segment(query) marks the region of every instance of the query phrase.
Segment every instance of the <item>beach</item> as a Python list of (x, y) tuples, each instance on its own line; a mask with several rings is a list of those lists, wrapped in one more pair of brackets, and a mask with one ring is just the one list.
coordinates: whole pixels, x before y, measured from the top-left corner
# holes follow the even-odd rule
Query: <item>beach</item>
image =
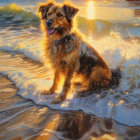
[[(122, 1), (117, 0), (113, 1), (109, 0), (110, 1), (72, 1), (80, 10), (76, 19), (77, 27), (86, 39), (103, 57), (111, 69), (118, 67), (121, 67), (123, 74), (119, 87), (115, 89), (111, 89), (100, 92), (94, 92), (88, 96), (77, 98), (75, 92), (71, 93), (61, 104), (51, 104), (51, 102), (59, 93), (53, 95), (45, 96), (40, 93), (51, 87), (53, 79), (53, 72), (50, 67), (45, 62), (43, 50), (43, 33), (40, 26), (40, 19), (36, 9), (39, 2), (46, 2), (42, 0), (31, 0), (27, 1), (17, 0), (14, 3), (12, 0), (0, 1), (0, 140), (35, 140), (33, 139), (41, 140), (45, 139), (56, 140), (62, 139), (67, 140), (75, 139), (84, 140), (140, 140), (140, 65), (140, 11), (140, 5), (138, 1), (134, 2)], [(58, 0), (57, 3), (64, 3)]]

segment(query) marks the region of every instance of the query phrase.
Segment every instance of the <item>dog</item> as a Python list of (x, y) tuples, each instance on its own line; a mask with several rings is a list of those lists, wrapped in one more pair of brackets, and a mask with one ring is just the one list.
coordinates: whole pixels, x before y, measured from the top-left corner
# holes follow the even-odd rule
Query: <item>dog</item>
[[(115, 82), (113, 78), (112, 78), (115, 74), (120, 72), (114, 72), (110, 69), (105, 61), (101, 56), (91, 45), (87, 43), (81, 35), (74, 27), (74, 18), (78, 12), (77, 8), (68, 4), (59, 5), (51, 2), (47, 3), (41, 4), (39, 6), (39, 11), (41, 14), (41, 19), (46, 40), (45, 41), (44, 49), (45, 55), (52, 67), (54, 71), (54, 79), (53, 84), (49, 91), (45, 91), (45, 95), (54, 94), (59, 84), (62, 74), (65, 78), (63, 88), (60, 94), (52, 103), (59, 103), (63, 101), (66, 97), (68, 92), (71, 88), (71, 83), (72, 77), (76, 74), (81, 76), (83, 80), (82, 81), (83, 87), (84, 87), (79, 93), (93, 89), (104, 88), (110, 87), (112, 81), (112, 86)], [(119, 82), (117, 79), (116, 81), (117, 85)]]

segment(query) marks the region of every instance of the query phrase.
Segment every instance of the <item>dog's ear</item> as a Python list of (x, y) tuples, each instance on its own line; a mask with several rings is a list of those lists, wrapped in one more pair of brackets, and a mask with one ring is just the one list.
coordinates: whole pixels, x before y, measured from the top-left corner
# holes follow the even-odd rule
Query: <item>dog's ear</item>
[(75, 16), (79, 9), (76, 8), (69, 5), (64, 5), (63, 7), (67, 18), (70, 22), (74, 16)]
[(45, 18), (48, 11), (50, 7), (54, 5), (53, 3), (47, 3), (49, 4), (44, 4), (39, 6), (39, 10), (37, 11), (41, 12), (41, 18), (44, 19)]

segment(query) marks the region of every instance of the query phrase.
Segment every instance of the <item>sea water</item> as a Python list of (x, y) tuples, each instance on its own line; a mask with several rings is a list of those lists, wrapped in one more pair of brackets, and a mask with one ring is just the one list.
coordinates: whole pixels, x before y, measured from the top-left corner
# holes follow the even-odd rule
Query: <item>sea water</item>
[[(116, 121), (129, 126), (140, 126), (140, 54), (140, 2), (131, 3), (124, 0), (120, 0), (84, 1), (85, 0), (77, 1), (72, 1), (79, 10), (77, 18), (77, 27), (81, 33), (85, 36), (86, 40), (99, 52), (106, 61), (110, 68), (122, 67), (123, 75), (119, 87), (115, 89), (111, 89), (97, 93), (84, 97), (79, 98), (75, 97), (75, 93), (71, 93), (71, 95), (61, 103), (56, 105), (51, 104), (51, 102), (58, 93), (55, 95), (51, 95), (47, 96), (41, 95), (41, 92), (50, 88), (53, 80), (53, 75), (51, 69), (46, 65), (44, 65), (45, 62), (43, 50), (43, 33), (40, 27), (40, 19), (36, 9), (39, 2), (45, 2), (45, 0), (14, 0), (0, 0), (0, 68), (0, 72), (9, 77), (15, 84), (19, 90), (17, 94), (26, 99), (30, 99), (37, 104), (47, 106), (53, 109), (68, 111), (73, 110), (81, 110), (87, 114), (93, 114), (101, 118), (111, 118)], [(16, 53), (18, 52), (22, 53), (35, 62), (27, 63), (25, 59)], [(56, 0), (57, 3), (63, 3), (63, 1)], [(10, 50), (11, 54), (5, 52)]]

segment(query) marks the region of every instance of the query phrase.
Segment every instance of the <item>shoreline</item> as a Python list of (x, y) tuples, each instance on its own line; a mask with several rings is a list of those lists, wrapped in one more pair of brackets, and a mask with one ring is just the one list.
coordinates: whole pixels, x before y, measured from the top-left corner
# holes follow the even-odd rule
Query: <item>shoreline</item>
[[(106, 138), (115, 140), (116, 139), (124, 139), (129, 137), (133, 140), (133, 138), (140, 137), (139, 131), (140, 127), (130, 127), (122, 125), (110, 119), (104, 119), (98, 118), (93, 115), (88, 115), (78, 111), (74, 111), (70, 112), (66, 111), (56, 111), (44, 106), (37, 105), (30, 101), (22, 98), (15, 93), (17, 93), (17, 89), (14, 84), (14, 83), (9, 80), (6, 76), (0, 75), (0, 85), (1, 89), (5, 89), (2, 91), (4, 92), (0, 91), (0, 105), (1, 110), (3, 107), (3, 111), (0, 111), (0, 116), (5, 113), (4, 118), (5, 122), (2, 123), (2, 117), (0, 120), (0, 139), (14, 139), (22, 139), (27, 138), (31, 140), (36, 139), (76, 139), (85, 140), (89, 138), (94, 139), (102, 139)], [(9, 88), (9, 91), (6, 91), (6, 88)], [(3, 94), (5, 95), (3, 98)], [(2, 105), (2, 101), (4, 102)], [(122, 136), (122, 132), (124, 133)]]

